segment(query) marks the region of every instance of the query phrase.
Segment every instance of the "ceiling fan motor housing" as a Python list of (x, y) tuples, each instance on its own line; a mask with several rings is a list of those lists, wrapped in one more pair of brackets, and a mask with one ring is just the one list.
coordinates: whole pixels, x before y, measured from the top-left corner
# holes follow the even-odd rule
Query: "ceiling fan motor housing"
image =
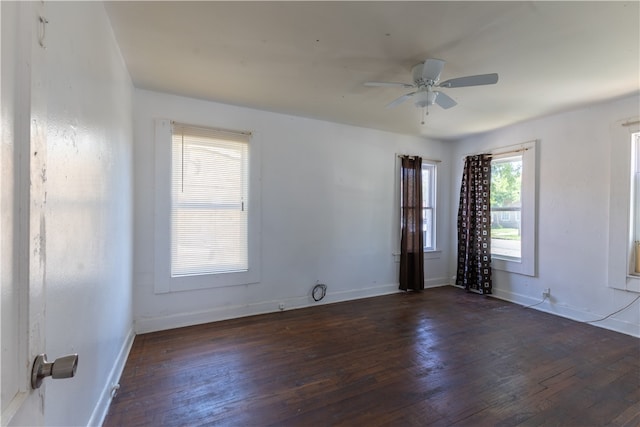
[(431, 84), (432, 86), (435, 82), (431, 81), (431, 82), (423, 80), (423, 73), (424, 63), (420, 63), (413, 66), (412, 71), (412, 77), (414, 82), (418, 87), (422, 87)]

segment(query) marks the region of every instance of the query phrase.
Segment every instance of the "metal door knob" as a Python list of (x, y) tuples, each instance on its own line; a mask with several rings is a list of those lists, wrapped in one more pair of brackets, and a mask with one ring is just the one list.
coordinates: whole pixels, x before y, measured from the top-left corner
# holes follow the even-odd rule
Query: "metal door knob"
[(73, 354), (58, 358), (52, 362), (48, 362), (46, 354), (41, 354), (36, 357), (32, 368), (31, 383), (32, 388), (36, 389), (40, 387), (44, 378), (50, 376), (55, 379), (66, 378), (70, 378), (74, 376), (77, 369), (78, 361), (78, 354)]

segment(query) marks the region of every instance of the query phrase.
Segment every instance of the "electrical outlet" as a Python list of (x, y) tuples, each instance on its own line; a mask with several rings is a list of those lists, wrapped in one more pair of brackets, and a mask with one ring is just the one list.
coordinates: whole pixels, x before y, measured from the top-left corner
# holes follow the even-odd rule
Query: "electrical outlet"
[(549, 298), (550, 296), (550, 288), (547, 288), (543, 290), (542, 296), (546, 298)]
[(285, 303), (284, 302), (280, 302), (278, 306), (278, 307), (280, 311), (284, 311), (285, 307)]

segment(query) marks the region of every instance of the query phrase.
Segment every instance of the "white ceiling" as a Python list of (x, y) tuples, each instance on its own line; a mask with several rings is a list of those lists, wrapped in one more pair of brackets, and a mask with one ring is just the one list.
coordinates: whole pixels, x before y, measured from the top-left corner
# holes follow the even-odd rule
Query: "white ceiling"
[[(135, 87), (261, 109), (408, 134), (451, 139), (498, 128), (520, 121), (639, 92), (640, 86), (640, 2), (300, 2), (109, 2), (105, 5)], [(421, 112), (409, 101), (391, 110), (383, 106), (409, 90), (398, 88), (374, 88), (362, 86), (367, 80), (411, 82), (410, 67), (428, 58), (437, 58), (447, 61), (440, 80), (476, 74), (499, 73), (499, 83), (489, 86), (442, 89), (459, 103), (449, 111), (433, 106), (424, 126), (420, 124)]]

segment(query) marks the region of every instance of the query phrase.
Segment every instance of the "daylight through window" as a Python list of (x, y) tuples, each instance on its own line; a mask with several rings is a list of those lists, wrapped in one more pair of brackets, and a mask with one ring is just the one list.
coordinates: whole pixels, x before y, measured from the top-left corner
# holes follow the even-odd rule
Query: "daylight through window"
[(432, 251), (436, 249), (435, 222), (436, 184), (436, 164), (423, 161), (422, 164), (422, 169), (423, 217), (423, 233), (424, 251)]
[(521, 213), (522, 205), (521, 201), (522, 179), (522, 155), (511, 156), (493, 159), (491, 163), (491, 188), (490, 192), (491, 216), (491, 252), (493, 257), (515, 260), (520, 260), (522, 256), (521, 235), (522, 237)]
[(632, 176), (632, 189), (630, 209), (630, 214), (632, 230), (632, 252), (631, 273), (635, 275), (640, 275), (640, 133), (636, 133), (632, 135), (632, 166), (631, 170)]
[(249, 135), (177, 125), (173, 126), (172, 149), (171, 230), (171, 277), (194, 275), (227, 273), (247, 271), (248, 267), (248, 150)]
[[(421, 168), (422, 182), (422, 192), (423, 248), (424, 251), (436, 251), (436, 187), (436, 163), (423, 160)], [(402, 196), (402, 180), (400, 177), (400, 204), (403, 205)]]

